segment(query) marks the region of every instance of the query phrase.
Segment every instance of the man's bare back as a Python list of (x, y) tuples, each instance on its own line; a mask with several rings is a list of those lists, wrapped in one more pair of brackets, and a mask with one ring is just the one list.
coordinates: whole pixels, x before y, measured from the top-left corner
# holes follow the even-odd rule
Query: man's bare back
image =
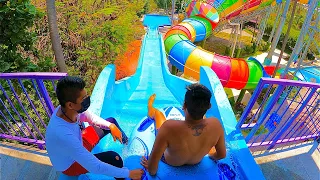
[(167, 140), (168, 146), (165, 151), (164, 156), (167, 164), (174, 166), (189, 165), (197, 164), (201, 161), (204, 156), (208, 154), (212, 147), (215, 147), (218, 143), (220, 138), (224, 142), (223, 134), (224, 134), (222, 127), (218, 119), (214, 118), (209, 118), (200, 120), (196, 122), (192, 122), (192, 123), (184, 121), (168, 120), (162, 125), (161, 130), (166, 132), (163, 138)]
[(218, 119), (214, 118), (204, 118), (205, 113), (211, 108), (210, 100), (211, 98), (211, 93), (205, 86), (198, 84), (194, 84), (187, 87), (187, 91), (185, 95), (185, 101), (183, 107), (185, 114), (185, 121), (167, 120), (161, 111), (153, 107), (153, 105), (156, 95), (154, 94), (149, 98), (148, 105), (148, 116), (155, 120), (156, 129), (158, 130), (152, 151), (148, 160), (143, 156), (141, 163), (148, 171), (152, 175), (156, 174), (158, 168), (158, 164), (160, 160), (172, 166), (191, 165), (199, 163), (207, 153), (211, 159), (218, 160), (224, 158), (226, 155), (226, 151), (224, 135), (224, 131), (222, 126)]

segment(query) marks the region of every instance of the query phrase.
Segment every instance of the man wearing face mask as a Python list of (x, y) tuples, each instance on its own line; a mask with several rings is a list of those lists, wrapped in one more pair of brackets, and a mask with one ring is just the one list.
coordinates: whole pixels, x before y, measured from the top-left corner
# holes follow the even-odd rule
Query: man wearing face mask
[[(108, 151), (96, 154), (89, 153), (99, 141), (101, 138), (110, 133), (113, 137), (114, 141), (118, 140), (122, 143), (127, 143), (128, 139), (114, 118), (108, 118), (105, 120), (87, 110), (90, 105), (90, 96), (88, 96), (85, 87), (85, 83), (82, 79), (77, 77), (67, 76), (58, 81), (56, 92), (60, 105), (55, 110), (52, 115), (46, 130), (46, 146), (50, 160), (56, 170), (70, 176), (76, 176), (90, 172), (96, 174), (102, 174), (120, 179), (129, 178), (136, 179), (140, 179), (143, 173), (142, 169), (133, 170), (129, 171), (126, 167), (123, 167), (123, 162), (119, 154), (112, 151)], [(90, 126), (83, 128), (82, 123), (87, 122)]]

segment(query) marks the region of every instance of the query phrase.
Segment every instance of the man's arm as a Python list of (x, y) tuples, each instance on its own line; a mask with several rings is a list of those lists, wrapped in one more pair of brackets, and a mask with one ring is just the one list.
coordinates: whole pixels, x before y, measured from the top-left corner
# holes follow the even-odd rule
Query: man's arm
[(226, 150), (224, 132), (223, 128), (221, 124), (218, 119), (214, 119), (218, 122), (216, 123), (218, 127), (216, 128), (218, 131), (220, 135), (216, 145), (215, 146), (211, 148), (210, 152), (208, 154), (211, 159), (218, 160), (222, 159), (226, 157)]
[(68, 128), (61, 127), (59, 131), (61, 131), (61, 132), (58, 138), (57, 146), (59, 146), (64, 147), (65, 151), (64, 150), (65, 155), (69, 156), (90, 172), (96, 174), (104, 174), (104, 175), (116, 177), (121, 178), (125, 178), (129, 177), (129, 170), (126, 168), (119, 168), (103, 162), (101, 161), (86, 149), (84, 147), (81, 143), (82, 142), (71, 133), (70, 134)]
[(103, 129), (108, 128), (109, 128), (112, 123), (109, 122), (100, 117), (93, 113), (88, 110), (84, 112), (79, 115), (79, 118), (80, 122), (87, 122), (91, 125), (99, 127)]
[(115, 124), (103, 119), (104, 118), (102, 118), (87, 110), (79, 115), (79, 118), (80, 122), (88, 122), (91, 126), (95, 126), (104, 129), (110, 129), (111, 133), (111, 134), (113, 137), (114, 141), (119, 140), (119, 142), (123, 143), (122, 140), (122, 133), (119, 129)]
[(150, 175), (155, 175), (158, 169), (158, 164), (163, 154), (168, 146), (167, 136), (169, 132), (168, 129), (168, 121), (167, 121), (165, 122), (164, 122), (160, 129), (158, 131), (152, 151), (148, 161), (148, 171)]

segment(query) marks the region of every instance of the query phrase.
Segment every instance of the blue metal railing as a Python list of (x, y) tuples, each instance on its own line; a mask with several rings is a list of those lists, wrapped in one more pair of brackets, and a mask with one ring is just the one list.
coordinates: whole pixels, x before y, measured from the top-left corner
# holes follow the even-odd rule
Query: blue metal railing
[(54, 110), (54, 106), (58, 104), (55, 97), (53, 102), (50, 97), (55, 95), (56, 81), (68, 74), (65, 73), (0, 73), (0, 138), (38, 145), (41, 150), (45, 142), (44, 133), (50, 117)]
[[(249, 147), (259, 149), (270, 149), (281, 146), (298, 143), (308, 140), (314, 140), (320, 137), (320, 84), (298, 81), (280, 79), (262, 78), (252, 96), (237, 125), (237, 128), (241, 129), (242, 132)], [(272, 88), (265, 89), (266, 85)], [(259, 108), (254, 108), (257, 104)]]

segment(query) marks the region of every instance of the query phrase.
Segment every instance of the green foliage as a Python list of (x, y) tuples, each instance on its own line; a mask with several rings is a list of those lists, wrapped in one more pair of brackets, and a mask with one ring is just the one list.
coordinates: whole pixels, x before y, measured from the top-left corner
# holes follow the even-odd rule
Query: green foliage
[[(153, 1), (141, 1), (133, 0), (130, 2), (123, 0), (116, 1), (92, 0), (81, 1), (73, 0), (63, 0), (61, 1), (56, 1), (56, 5), (59, 29), (67, 65), (69, 66), (69, 75), (74, 75), (83, 77), (88, 84), (87, 91), (91, 92), (100, 73), (106, 65), (115, 61), (118, 56), (125, 52), (128, 44), (135, 39), (140, 39), (145, 32), (139, 18), (144, 14), (153, 11), (156, 5)], [(0, 0), (0, 65), (1, 63), (0, 71), (8, 72), (17, 71), (54, 71), (55, 65), (51, 62), (54, 58), (51, 46), (47, 17), (45, 16), (46, 8), (42, 2), (34, 1), (35, 6), (31, 5), (29, 1), (25, 0), (16, 1), (16, 0), (6, 1)], [(13, 109), (1, 90), (0, 97), (4, 103), (3, 107), (0, 103), (0, 111), (10, 120), (10, 115), (20, 124), (21, 121), (17, 114), (20, 114), (23, 119), (39, 139), (41, 139), (40, 135), (35, 133), (38, 128), (43, 135), (45, 130), (37, 114), (38, 113), (44, 122), (44, 124), (48, 124), (49, 117), (32, 84), (30, 81), (23, 81), (23, 84), (33, 104), (31, 104), (16, 80), (12, 80), (12, 84), (24, 108), (24, 110), (14, 95), (6, 81), (0, 80), (1, 85), (5, 90), (14, 107)], [(51, 81), (44, 82), (55, 108), (58, 104), (54, 89)], [(0, 119), (0, 128), (4, 129), (3, 123), (7, 123), (4, 119)], [(24, 136), (22, 132), (15, 133), (13, 128), (10, 133), (20, 136)], [(35, 126), (33, 126), (27, 115), (35, 122)], [(9, 107), (9, 112), (4, 111), (4, 107)], [(11, 123), (18, 129), (18, 125), (14, 122)], [(27, 137), (32, 138), (30, 132)], [(11, 25), (9, 29), (5, 26)], [(32, 110), (34, 105), (36, 111)], [(6, 57), (5, 62), (2, 57)]]
[[(78, 31), (85, 37), (85, 43), (75, 51), (78, 56), (78, 64), (87, 68), (82, 70), (81, 75), (84, 75), (85, 80), (91, 84), (94, 84), (94, 82), (97, 78), (99, 74), (106, 65), (114, 62), (116, 57), (120, 54), (124, 52), (128, 43), (134, 39), (135, 33), (141, 36), (143, 32), (137, 33), (137, 31), (133, 31), (136, 27), (139, 18), (137, 14), (142, 8), (142, 3), (140, 6), (128, 5), (126, 8), (126, 13), (119, 13), (120, 9), (118, 9), (117, 19), (103, 22), (98, 26), (89, 21), (82, 26), (78, 27)], [(89, 87), (90, 90), (94, 87)]]
[(225, 55), (230, 56), (231, 54), (231, 48), (230, 47), (226, 47), (225, 50)]
[(149, 11), (150, 6), (149, 1), (150, 0), (148, 0), (145, 2), (145, 6), (144, 4), (143, 9), (137, 12), (138, 17), (142, 17), (143, 14), (147, 14)]
[[(10, 82), (14, 91), (12, 91), (8, 83), (4, 80), (0, 80), (0, 84), (4, 89), (8, 98), (6, 98), (3, 92), (0, 93), (0, 98), (4, 105), (0, 105), (0, 110), (7, 120), (3, 118), (0, 120), (2, 127), (1, 127), (6, 133), (24, 137), (32, 138), (36, 137), (38, 139), (42, 140), (44, 139), (40, 136), (45, 134), (45, 128), (44, 124), (48, 124), (50, 116), (48, 114), (46, 110), (46, 105), (44, 101), (40, 101), (37, 91), (34, 88), (33, 83), (29, 80), (21, 80), (22, 87), (17, 80), (11, 80)], [(58, 103), (57, 99), (55, 97), (55, 92), (51, 81), (45, 81), (44, 84), (51, 99), (54, 106), (57, 107)], [(33, 133), (30, 133), (25, 126), (26, 124)], [(25, 88), (27, 94), (24, 93), (23, 88)], [(10, 128), (10, 123), (11, 125), (14, 128)], [(38, 133), (39, 130), (41, 134)], [(6, 110), (4, 106), (7, 108)], [(40, 119), (38, 115), (41, 117)], [(23, 120), (25, 124), (24, 126)], [(16, 98), (15, 93), (17, 96)]]
[[(175, 13), (184, 13), (185, 11), (186, 6), (185, 6), (188, 1), (191, 1), (189, 0), (175, 0)], [(172, 0), (155, 0), (156, 3), (158, 8), (166, 10), (171, 10), (172, 8)]]
[(269, 51), (270, 47), (271, 47), (271, 43), (263, 41), (262, 41), (259, 46), (258, 49), (259, 50), (265, 52)]
[(158, 7), (158, 8), (165, 9), (171, 8), (172, 2), (171, 0), (155, 0)]
[[(256, 136), (269, 133), (268, 129), (266, 129), (262, 124), (258, 129), (254, 135)], [(245, 130), (243, 130), (241, 131), (244, 137), (245, 137), (252, 131), (247, 129)]]
[[(42, 71), (32, 60), (27, 54), (32, 54), (32, 56), (37, 56), (37, 50), (33, 46), (37, 38), (35, 33), (29, 31), (29, 28), (33, 26), (34, 21), (42, 15), (40, 14), (32, 4), (30, 4), (29, 0), (0, 0), (0, 65), (0, 72), (32, 71)], [(46, 62), (48, 66), (52, 67), (52, 63), (49, 63), (45, 60), (42, 64)]]
[[(126, 51), (127, 44), (136, 39), (140, 39), (144, 33), (144, 30), (139, 16), (154, 10), (155, 4), (153, 1), (142, 1), (133, 0), (130, 2), (123, 0), (116, 1), (92, 0), (81, 1), (71, 0), (63, 0), (61, 1), (56, 1), (56, 5), (59, 29), (67, 65), (69, 66), (69, 75), (75, 75), (83, 77), (88, 84), (87, 91), (91, 92), (98, 76), (102, 70), (106, 65), (115, 61), (117, 57)], [(46, 10), (45, 3), (33, 0), (34, 6), (28, 0), (17, 0), (6, 1), (0, 0), (0, 72), (25, 71), (54, 71), (55, 65), (52, 61), (54, 58), (51, 46), (47, 17), (45, 16)], [(23, 92), (18, 82), (13, 80), (12, 84), (21, 102), (25, 109), (23, 109), (19, 102), (15, 97), (5, 80), (0, 80), (1, 84), (7, 93), (10, 100), (18, 113), (12, 108), (7, 112), (2, 108), (11, 106), (9, 102), (0, 90), (0, 98), (4, 101), (4, 106), (0, 105), (0, 109), (10, 121), (10, 113), (18, 123), (20, 119), (17, 114), (20, 114), (22, 118), (31, 128), (34, 133), (38, 127), (44, 135), (45, 129), (29, 101), (27, 97)], [(23, 84), (38, 113), (43, 119), (44, 123), (48, 124), (49, 118), (31, 82), (24, 81)], [(58, 104), (51, 81), (44, 82), (55, 108)], [(36, 126), (32, 126), (27, 114), (35, 121)], [(23, 135), (23, 131), (19, 133), (15, 135)], [(29, 133), (26, 137), (32, 137)], [(0, 120), (4, 124), (4, 119)], [(34, 134), (39, 138), (39, 134)], [(14, 126), (19, 127), (13, 122)]]
[(235, 51), (235, 57), (238, 58), (240, 57), (241, 52), (241, 48), (236, 48)]
[(255, 51), (254, 50), (253, 46), (249, 45), (244, 45), (246, 46), (242, 49), (241, 53), (241, 57), (247, 57), (253, 55)]
[[(94, 86), (95, 82), (103, 68), (108, 64), (114, 63), (117, 57), (125, 52), (129, 43), (134, 40), (141, 38), (144, 33), (144, 29), (140, 20), (142, 15), (154, 10), (156, 6), (155, 2), (151, 0), (142, 1), (134, 0), (130, 1), (121, 0), (117, 1), (91, 0), (82, 1), (72, 0), (63, 0), (56, 3), (59, 32), (61, 39), (69, 75), (81, 76), (88, 84), (87, 91), (91, 92)], [(36, 29), (39, 37), (47, 36), (48, 29), (46, 17), (36, 21)], [(49, 55), (53, 58), (50, 42), (42, 45), (42, 50), (41, 55)], [(45, 8), (36, 4), (39, 10), (45, 11)], [(44, 40), (42, 41), (49, 42)]]
[(186, 5), (187, 1), (186, 3), (187, 0), (176, 0), (175, 6), (176, 10), (175, 12), (178, 13), (184, 13), (186, 10)]
[(257, 51), (257, 44), (255, 43), (254, 42), (252, 46), (253, 52), (254, 53), (258, 52)]
[[(223, 55), (230, 56), (231, 54), (230, 42), (228, 42), (231, 38), (229, 33), (224, 32), (220, 32), (215, 34), (214, 35), (215, 39), (213, 39), (209, 38), (206, 42), (205, 46), (206, 50), (217, 53)], [(260, 48), (253, 47), (255, 46), (252, 42), (252, 37), (243, 35), (239, 40), (241, 46), (244, 45), (244, 48), (240, 49), (235, 48), (234, 56), (237, 57), (242, 58), (246, 58), (254, 55), (258, 53), (259, 53)], [(248, 29), (244, 29), (247, 33), (252, 34)], [(262, 43), (264, 43), (263, 40)]]
[[(291, 53), (294, 47), (299, 36), (299, 34), (300, 32), (291, 28), (289, 37), (287, 43), (286, 47), (285, 52), (289, 54)], [(282, 32), (279, 39), (279, 43), (277, 44), (277, 48), (281, 49), (282, 45), (283, 41), (284, 43), (285, 33), (286, 29), (287, 31), (287, 27), (285, 24), (284, 29), (285, 31)], [(272, 26), (267, 25), (265, 32), (265, 38), (268, 38), (270, 35), (272, 30)], [(263, 47), (262, 49), (264, 49)]]
[[(287, 44), (285, 51), (286, 53), (291, 54), (294, 47), (300, 35), (301, 29), (306, 18), (307, 13), (307, 9), (300, 5), (298, 5), (292, 26), (290, 30), (289, 36)], [(265, 30), (266, 38), (269, 37), (273, 27), (275, 23), (274, 23), (276, 19), (276, 14), (272, 14), (268, 20), (267, 22), (267, 26)], [(308, 59), (314, 59), (314, 54), (312, 53), (315, 53), (315, 55), (319, 55), (320, 52), (318, 51), (316, 46), (320, 46), (320, 41), (313, 41), (315, 42), (311, 44), (309, 48), (311, 52), (307, 54)], [(277, 48), (281, 48), (284, 40), (285, 34), (287, 31), (288, 27), (289, 17), (286, 17), (286, 22), (283, 27)], [(320, 37), (318, 32), (314, 35), (314, 39), (316, 39)], [(290, 13), (292, 10), (292, 5), (291, 3), (289, 10)], [(309, 40), (308, 33), (305, 38), (305, 40)], [(314, 15), (313, 20), (315, 17)]]

